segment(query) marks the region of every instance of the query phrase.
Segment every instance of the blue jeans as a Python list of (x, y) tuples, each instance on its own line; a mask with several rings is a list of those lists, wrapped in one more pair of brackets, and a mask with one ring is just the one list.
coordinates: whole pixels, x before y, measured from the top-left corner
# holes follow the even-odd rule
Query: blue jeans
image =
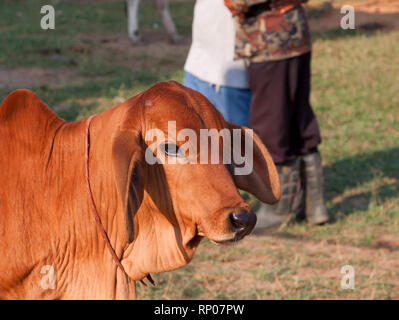
[(201, 93), (210, 101), (223, 116), (225, 120), (240, 125), (249, 126), (249, 112), (251, 97), (251, 91), (248, 89), (241, 89), (223, 86), (218, 88), (214, 85), (201, 80), (189, 72), (185, 71), (184, 76), (184, 85)]

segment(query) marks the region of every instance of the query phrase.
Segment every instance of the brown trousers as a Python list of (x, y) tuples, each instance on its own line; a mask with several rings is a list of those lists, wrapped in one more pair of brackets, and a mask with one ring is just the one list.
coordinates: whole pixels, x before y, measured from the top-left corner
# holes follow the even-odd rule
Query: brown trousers
[(252, 94), (249, 125), (259, 136), (268, 149), (275, 163), (279, 164), (296, 159), (299, 155), (306, 155), (317, 151), (317, 146), (321, 141), (319, 129), (315, 115), (309, 103), (310, 85), (310, 72), (311, 52), (294, 58), (256, 63), (250, 63), (248, 70), (249, 84)]

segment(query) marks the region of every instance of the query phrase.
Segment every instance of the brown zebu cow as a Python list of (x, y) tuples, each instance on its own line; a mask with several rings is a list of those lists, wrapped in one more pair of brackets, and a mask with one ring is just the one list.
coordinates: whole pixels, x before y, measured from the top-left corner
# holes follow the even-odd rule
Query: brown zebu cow
[[(190, 128), (197, 132), (202, 128), (232, 128), (201, 94), (173, 82), (158, 84), (141, 94), (94, 117), (90, 123), (86, 120), (68, 123), (58, 117), (34, 94), (27, 90), (17, 90), (6, 98), (0, 108), (0, 298), (13, 299), (122, 299), (135, 298), (135, 281), (143, 279), (149, 274), (169, 271), (188, 264), (201, 240), (204, 236), (219, 244), (239, 240), (251, 231), (256, 219), (237, 191), (237, 187), (251, 192), (265, 202), (274, 203), (279, 199), (280, 188), (276, 171), (269, 154), (255, 135), (254, 140), (254, 169), (250, 175), (233, 176), (225, 164), (149, 164), (144, 158), (146, 147), (145, 134), (153, 127), (165, 131), (169, 120), (175, 120), (177, 129)], [(118, 260), (113, 259), (99, 229), (102, 224)], [(100, 223), (95, 222), (90, 195), (99, 215)], [(49, 277), (49, 269), (53, 278), (43, 282), (44, 277)], [(91, 192), (86, 188), (89, 181)], [(90, 147), (85, 145), (90, 138)], [(86, 176), (86, 165), (90, 172)]]

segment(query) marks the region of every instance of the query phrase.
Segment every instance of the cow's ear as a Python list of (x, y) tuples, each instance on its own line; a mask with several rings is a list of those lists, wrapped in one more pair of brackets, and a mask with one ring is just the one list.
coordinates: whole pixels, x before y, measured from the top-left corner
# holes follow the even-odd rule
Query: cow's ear
[(134, 239), (134, 217), (143, 199), (143, 185), (141, 162), (142, 153), (139, 135), (131, 131), (120, 131), (118, 130), (113, 137), (112, 156), (114, 175), (119, 197), (123, 208), (128, 242), (132, 242)]
[[(280, 184), (277, 171), (273, 161), (269, 153), (257, 135), (251, 130), (245, 127), (236, 125), (226, 121), (227, 128), (231, 131), (232, 151), (233, 178), (237, 187), (252, 194), (264, 203), (275, 204), (280, 198)], [(246, 161), (252, 156), (252, 170), (247, 174), (236, 174), (240, 170), (236, 170), (241, 166), (234, 160), (239, 158), (236, 153), (240, 153), (239, 156), (244, 157)], [(247, 150), (252, 154), (246, 154), (245, 147), (247, 144)]]

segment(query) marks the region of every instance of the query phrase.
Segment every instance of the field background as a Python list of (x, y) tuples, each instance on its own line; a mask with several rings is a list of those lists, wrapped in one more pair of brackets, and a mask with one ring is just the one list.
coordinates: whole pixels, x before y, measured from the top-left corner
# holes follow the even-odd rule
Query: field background
[[(399, 1), (350, 1), (357, 10), (356, 30), (339, 30), (339, 7), (349, 1), (326, 2), (311, 0), (306, 7), (313, 35), (312, 90), (311, 101), (319, 120), (323, 141), (321, 145), (326, 184), (327, 207), (333, 218), (330, 224), (320, 227), (312, 227), (303, 222), (288, 225), (267, 234), (248, 237), (234, 246), (218, 247), (205, 240), (188, 266), (167, 274), (153, 275), (158, 286), (144, 289), (139, 283), (138, 298), (154, 299), (399, 299)], [(194, 1), (189, 0), (171, 0), (171, 11), (179, 31), (184, 37), (183, 45), (169, 45), (151, 1), (143, 0), (140, 10), (141, 29), (144, 40), (142, 45), (133, 47), (127, 36), (123, 0), (44, 1), (2, 0), (0, 4), (0, 101), (15, 88), (31, 88), (57, 113), (69, 121), (79, 120), (113, 106), (161, 81), (172, 79), (182, 82), (184, 62), (189, 48)], [(44, 31), (40, 29), (40, 6), (51, 3), (56, 9), (56, 31)], [(342, 290), (340, 268), (345, 265), (352, 265), (356, 272), (356, 290)]]

